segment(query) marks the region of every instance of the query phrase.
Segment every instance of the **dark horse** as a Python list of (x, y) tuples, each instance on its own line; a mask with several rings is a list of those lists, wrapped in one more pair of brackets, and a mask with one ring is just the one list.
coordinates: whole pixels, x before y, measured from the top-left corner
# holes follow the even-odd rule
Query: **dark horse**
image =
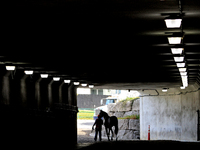
[[(112, 134), (111, 140), (113, 140), (113, 132), (112, 127), (115, 126), (116, 142), (117, 140), (118, 126), (118, 120), (116, 116), (111, 116), (111, 117), (105, 112), (101, 110), (100, 111), (99, 115), (102, 117), (104, 117), (105, 122), (104, 123), (104, 124), (106, 131), (107, 136), (109, 141), (110, 141), (109, 134), (110, 136), (110, 132), (111, 130)], [(109, 128), (109, 133), (108, 131)]]

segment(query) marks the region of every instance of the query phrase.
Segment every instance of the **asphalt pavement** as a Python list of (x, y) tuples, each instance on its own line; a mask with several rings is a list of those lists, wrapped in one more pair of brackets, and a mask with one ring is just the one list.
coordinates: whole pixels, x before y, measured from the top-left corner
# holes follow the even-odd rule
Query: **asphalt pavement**
[(87, 144), (85, 145), (89, 144), (93, 144), (94, 142), (94, 137), (92, 136), (90, 136), (92, 129), (93, 123), (94, 125), (94, 120), (77, 120), (78, 136), (78, 144)]

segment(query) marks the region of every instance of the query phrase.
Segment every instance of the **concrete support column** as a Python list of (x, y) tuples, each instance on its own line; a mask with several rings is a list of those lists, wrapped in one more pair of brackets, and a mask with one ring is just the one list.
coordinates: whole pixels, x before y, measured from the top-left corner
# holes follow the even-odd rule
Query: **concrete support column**
[(1, 92), (2, 96), (1, 103), (5, 105), (9, 105), (10, 103), (10, 79), (9, 75), (10, 77), (10, 72), (8, 72), (3, 76), (2, 81), (2, 94)]
[(61, 83), (60, 81), (54, 81), (52, 84), (52, 93), (53, 103), (59, 103), (59, 99), (60, 99), (59, 95), (59, 91)]
[(27, 107), (27, 89), (26, 80), (28, 76), (24, 75), (20, 81), (20, 88), (21, 100), (21, 104), (23, 107)]
[(35, 100), (37, 104), (37, 108), (41, 108), (41, 91), (40, 84), (41, 78), (39, 78), (35, 83)]
[(72, 83), (71, 83), (68, 88), (68, 104), (75, 106), (77, 106), (77, 90), (78, 86), (76, 86)]
[(65, 84), (64, 82), (60, 85), (59, 90), (59, 103), (69, 104), (68, 103), (68, 86), (69, 88), (68, 84)]
[(64, 83), (62, 82), (59, 87), (59, 103), (63, 103), (63, 93), (64, 95), (63, 91), (63, 87)]
[(50, 81), (47, 79), (41, 79), (39, 83), (40, 87), (39, 89), (40, 91), (40, 99), (38, 105), (38, 109), (46, 110), (49, 106), (50, 105), (49, 101), (50, 102), (52, 96), (51, 85), (51, 81)]
[(52, 85), (53, 81), (52, 79), (48, 85), (48, 95), (49, 107), (51, 108), (53, 105), (52, 90)]
[(36, 108), (37, 107), (37, 103), (35, 99), (35, 82), (32, 76), (25, 75), (21, 78), (20, 82), (20, 86), (21, 100), (21, 105), (24, 107), (32, 108)]

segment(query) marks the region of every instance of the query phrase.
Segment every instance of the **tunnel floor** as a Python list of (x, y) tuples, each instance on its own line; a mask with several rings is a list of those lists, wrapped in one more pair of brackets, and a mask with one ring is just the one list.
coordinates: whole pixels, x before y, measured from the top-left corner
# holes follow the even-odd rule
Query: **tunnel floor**
[(198, 149), (199, 149), (200, 145), (200, 142), (188, 142), (170, 141), (117, 141), (107, 142), (103, 141), (105, 142), (97, 142), (92, 144), (88, 143), (84, 143), (77, 145), (76, 149), (81, 150), (124, 150), (125, 148), (128, 149), (151, 149), (151, 148), (155, 150), (166, 149), (164, 148), (168, 149), (177, 148), (181, 150)]

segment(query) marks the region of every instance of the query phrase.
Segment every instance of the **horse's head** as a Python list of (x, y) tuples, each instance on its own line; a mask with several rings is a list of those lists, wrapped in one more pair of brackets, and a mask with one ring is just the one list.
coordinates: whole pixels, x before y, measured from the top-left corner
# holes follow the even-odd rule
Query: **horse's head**
[(99, 112), (100, 117), (105, 117), (109, 115), (105, 112), (106, 111), (101, 110), (100, 109), (100, 114)]

